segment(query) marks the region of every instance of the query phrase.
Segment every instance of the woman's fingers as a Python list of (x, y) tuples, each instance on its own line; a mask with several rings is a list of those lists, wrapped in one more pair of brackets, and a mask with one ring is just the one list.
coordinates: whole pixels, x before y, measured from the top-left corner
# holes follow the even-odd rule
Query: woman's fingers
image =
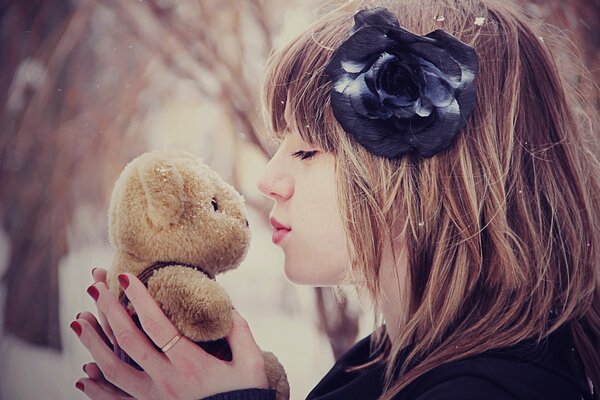
[[(165, 369), (169, 363), (168, 359), (163, 355), (157, 352), (152, 344), (140, 329), (135, 324), (123, 306), (117, 300), (104, 283), (98, 283), (91, 286), (92, 297), (96, 296), (96, 300), (97, 306), (100, 312), (104, 313), (113, 332), (117, 344), (151, 376), (157, 376), (164, 373)], [(138, 314), (137, 305), (133, 304)]]
[(107, 281), (107, 270), (100, 268), (97, 267), (92, 269), (92, 274), (94, 281), (94, 283), (98, 283), (101, 282), (106, 283)]
[(93, 363), (88, 363), (83, 365), (83, 371), (87, 374), (90, 379), (94, 380), (105, 379), (97, 364), (92, 362)]
[(103, 375), (96, 363), (88, 363), (83, 366), (83, 371), (87, 374), (89, 379), (93, 381), (107, 391), (118, 396), (131, 397), (123, 391), (106, 380)]
[[(168, 346), (168, 350), (164, 353), (170, 358), (181, 352), (186, 353), (190, 351), (191, 347), (188, 339), (184, 337), (177, 339), (179, 332), (164, 314), (156, 302), (150, 295), (141, 281), (131, 274), (120, 274), (119, 280), (128, 298), (131, 302), (136, 311), (141, 324), (145, 332), (156, 345), (162, 349)], [(208, 357), (207, 353), (199, 351), (196, 357)], [(200, 349), (195, 343), (192, 347)]]
[(129, 400), (133, 398), (132, 397), (123, 392), (119, 393), (114, 392), (103, 385), (93, 380), (83, 378), (76, 382), (76, 386), (79, 390), (83, 391), (85, 395), (91, 399), (96, 400), (116, 400), (125, 399)]
[(76, 317), (76, 319), (83, 319), (87, 321), (95, 330), (109, 348), (114, 349), (111, 341), (104, 332), (104, 328), (100, 326), (100, 324), (92, 313), (85, 311), (80, 313)]
[(85, 319), (78, 319), (71, 324), (71, 327), (78, 336), (80, 340), (90, 353), (100, 369), (105, 380), (121, 388), (125, 391), (137, 397), (145, 392), (149, 382), (148, 376), (143, 372), (139, 371), (118, 359), (116, 355), (109, 349), (91, 325)]
[(233, 359), (233, 367), (244, 374), (245, 384), (251, 387), (264, 388), (268, 388), (269, 385), (265, 369), (265, 362), (260, 349), (257, 345), (248, 324), (244, 318), (234, 309), (232, 312), (232, 320), (233, 324), (232, 329), (227, 339), (232, 351)]
[(252, 333), (246, 320), (241, 316), (237, 310), (233, 309), (232, 312), (232, 329), (227, 339), (232, 351), (234, 363), (246, 363), (249, 361), (255, 361), (257, 357), (262, 359), (262, 355), (260, 350), (253, 337)]
[[(114, 344), (114, 335), (112, 331), (110, 326), (107, 321), (105, 315), (98, 310), (98, 316), (99, 322), (107, 338)], [(102, 282), (106, 284), (107, 278), (107, 272), (105, 269), (96, 267), (92, 269), (92, 276), (94, 280), (94, 283)]]

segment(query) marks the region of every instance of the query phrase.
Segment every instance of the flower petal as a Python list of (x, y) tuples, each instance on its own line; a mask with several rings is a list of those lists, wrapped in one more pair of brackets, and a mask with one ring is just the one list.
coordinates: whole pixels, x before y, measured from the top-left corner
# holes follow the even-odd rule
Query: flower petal
[(362, 72), (366, 65), (365, 63), (359, 63), (349, 60), (351, 61), (341, 61), (341, 66), (344, 71), (348, 73), (358, 73)]
[(379, 98), (377, 94), (371, 91), (365, 79), (365, 73), (357, 77), (354, 81), (347, 86), (343, 93), (346, 96), (350, 99), (350, 103), (355, 112), (364, 117), (374, 119), (387, 118), (391, 116), (391, 112), (387, 110)]
[[(420, 36), (413, 33), (402, 28), (392, 28), (387, 31), (387, 36), (396, 43), (395, 49), (399, 54), (403, 54), (409, 57), (413, 56), (427, 60), (437, 66), (438, 68), (446, 62), (448, 58), (452, 61), (451, 55), (444, 48), (440, 47), (437, 39), (427, 36)], [(443, 72), (455, 75), (458, 74), (458, 66), (454, 65), (451, 62)]]
[(395, 108), (393, 112), (394, 117), (396, 118), (403, 119), (407, 119), (413, 117), (414, 117), (417, 112), (416, 110), (420, 107), (420, 100), (418, 99), (408, 106), (400, 107)]
[(381, 57), (375, 62), (370, 70), (364, 74), (375, 82), (375, 89), (382, 98), (389, 96), (395, 96), (411, 98), (414, 101), (420, 94), (419, 88), (422, 82), (420, 75), (415, 73), (414, 69), (409, 65), (401, 61), (395, 56), (383, 52)]
[[(451, 88), (455, 89), (461, 86), (461, 81), (462, 73), (454, 76), (450, 76), (445, 73), (439, 68), (430, 62), (421, 58), (416, 58), (418, 61), (418, 68), (423, 71), (434, 75), (438, 77), (447, 83)], [(457, 63), (456, 65), (460, 67)]]
[(417, 133), (408, 133), (405, 140), (414, 147), (416, 153), (423, 157), (430, 157), (450, 146), (459, 131), (458, 127), (461, 119), (461, 115), (458, 103), (455, 99), (448, 107), (438, 108), (435, 111), (435, 123), (432, 123), (424, 129)]
[(459, 125), (457, 128), (459, 130), (466, 126), (467, 121), (471, 115), (474, 111), (477, 105), (477, 98), (476, 87), (472, 81), (465, 89), (461, 90), (456, 94), (456, 98), (460, 108), (461, 118)]
[(418, 116), (422, 117), (426, 117), (430, 115), (433, 109), (433, 104), (426, 98), (422, 98), (424, 97), (418, 99), (415, 105), (415, 112)]
[(405, 52), (413, 56), (410, 59), (419, 64), (429, 64), (433, 65), (449, 78), (458, 83), (460, 82), (462, 75), (462, 70), (459, 63), (455, 61), (451, 54), (444, 49), (436, 46), (435, 40), (427, 38), (422, 38), (427, 40), (411, 42)]
[(422, 117), (414, 115), (410, 118), (394, 118), (393, 121), (394, 125), (399, 132), (402, 132), (402, 135), (407, 136), (417, 134), (428, 127), (433, 123), (435, 123), (436, 119), (435, 112), (430, 115), (426, 117)]
[(354, 111), (348, 96), (336, 92), (332, 92), (332, 99), (331, 103), (334, 114), (343, 129), (362, 145), (374, 154), (391, 158), (395, 158), (411, 151), (411, 146), (404, 141), (401, 134), (390, 119), (369, 119), (361, 116)]
[(454, 90), (440, 77), (425, 70), (423, 72), (423, 78), (425, 82), (422, 93), (435, 107), (447, 107), (454, 99)]
[(426, 35), (428, 37), (437, 40), (440, 46), (447, 51), (460, 66), (461, 70), (461, 88), (473, 81), (479, 69), (477, 54), (474, 48), (471, 47), (440, 29), (439, 29)]
[(336, 92), (342, 93), (353, 81), (348, 75), (342, 75), (338, 80), (333, 83), (333, 87)]
[(354, 136), (360, 144), (369, 150), (373, 154), (390, 158), (396, 158), (413, 151), (412, 146), (404, 140), (404, 137), (399, 130), (393, 128), (393, 124), (385, 123), (390, 120), (372, 120), (368, 121), (362, 120), (356, 120), (355, 127), (361, 133)]
[(369, 69), (379, 56), (384, 51), (394, 43), (381, 32), (372, 28), (363, 28), (341, 44), (333, 54), (331, 59), (325, 70), (335, 87), (337, 82), (349, 74), (344, 67), (354, 69), (353, 67), (364, 66), (359, 72), (361, 73)]
[(405, 29), (398, 26), (397, 28), (391, 28), (386, 31), (386, 35), (396, 44), (396, 49), (401, 53), (410, 53), (409, 49), (414, 45), (434, 45), (434, 40), (421, 36), (415, 34)]
[(401, 107), (414, 106), (416, 100), (410, 98), (406, 96), (392, 96), (379, 92), (382, 103), (388, 107)]
[(412, 148), (411, 145), (404, 141), (403, 137), (396, 133), (394, 136), (390, 135), (385, 137), (381, 140), (370, 143), (363, 144), (366, 148), (370, 150), (373, 154), (390, 158), (397, 158), (412, 152)]
[[(353, 62), (357, 64), (362, 64), (369, 63), (368, 68), (378, 58), (381, 53), (394, 45), (393, 40), (387, 37), (385, 33), (378, 29), (370, 27), (361, 29), (357, 32), (338, 47), (332, 61), (339, 60), (340, 66), (342, 62)], [(375, 55), (375, 60), (370, 61)]]

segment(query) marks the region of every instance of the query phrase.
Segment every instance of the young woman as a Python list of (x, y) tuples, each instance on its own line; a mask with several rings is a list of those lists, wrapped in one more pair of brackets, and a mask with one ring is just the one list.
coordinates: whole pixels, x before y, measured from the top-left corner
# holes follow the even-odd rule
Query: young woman
[[(272, 130), (282, 143), (257, 184), (274, 202), (271, 220), (281, 239), (278, 243), (285, 253), (285, 273), (294, 283), (314, 285), (349, 285), (370, 298), (380, 319), (376, 331), (347, 352), (309, 395), (309, 399), (408, 399), (431, 400), (470, 399), (600, 399), (600, 237), (600, 172), (596, 99), (586, 74), (560, 73), (555, 60), (576, 62), (573, 56), (552, 49), (538, 22), (501, 0), (406, 0), (374, 4), (350, 3), (332, 11), (271, 57), (265, 83), (266, 109)], [(179, 335), (134, 276), (122, 275), (121, 281), (150, 338), (163, 352), (156, 351), (106, 289), (104, 270), (96, 269), (89, 293), (96, 299), (102, 326), (91, 313), (83, 313), (71, 325), (96, 362), (83, 366), (88, 376), (75, 385), (93, 399), (127, 398), (125, 392), (138, 399), (272, 399), (260, 355), (245, 321), (234, 311), (234, 327), (229, 338), (234, 361), (219, 361)], [(142, 373), (117, 360), (107, 344), (114, 340), (145, 369)]]

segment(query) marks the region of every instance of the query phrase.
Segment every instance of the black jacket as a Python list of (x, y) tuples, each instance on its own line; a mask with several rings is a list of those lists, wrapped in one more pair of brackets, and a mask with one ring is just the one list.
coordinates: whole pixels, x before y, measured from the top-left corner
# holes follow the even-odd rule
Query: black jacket
[[(575, 351), (569, 333), (565, 330), (561, 330), (551, 336), (539, 345), (532, 341), (527, 341), (510, 348), (494, 350), (462, 360), (443, 364), (423, 375), (404, 389), (395, 399), (402, 400), (591, 400), (590, 390), (578, 356)], [(308, 395), (307, 400), (375, 400), (381, 395), (384, 366), (380, 364), (358, 372), (346, 372), (346, 367), (358, 365), (369, 360), (370, 336), (359, 342), (339, 359), (328, 373)], [(274, 398), (272, 391), (263, 391), (264, 397), (244, 397), (245, 391), (230, 392), (234, 398), (222, 393), (218, 399), (263, 400)]]

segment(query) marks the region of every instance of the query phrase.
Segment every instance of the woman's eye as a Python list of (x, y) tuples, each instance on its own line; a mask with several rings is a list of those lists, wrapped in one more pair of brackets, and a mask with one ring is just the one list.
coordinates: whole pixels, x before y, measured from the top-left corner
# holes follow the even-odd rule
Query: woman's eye
[(299, 158), (303, 160), (308, 159), (314, 156), (317, 152), (318, 151), (298, 151), (292, 154), (292, 155)]

